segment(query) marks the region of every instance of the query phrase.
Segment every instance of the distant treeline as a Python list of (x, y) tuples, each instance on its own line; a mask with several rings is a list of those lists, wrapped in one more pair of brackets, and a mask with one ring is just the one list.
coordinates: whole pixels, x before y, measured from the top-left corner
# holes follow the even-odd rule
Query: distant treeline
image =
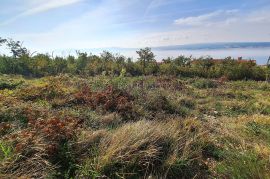
[(176, 58), (169, 58), (165, 59), (161, 62), (156, 62), (154, 55), (150, 48), (141, 49), (137, 52), (139, 56), (138, 60), (134, 61), (130, 58), (117, 54), (113, 54), (106, 51), (102, 52), (99, 56), (80, 52), (78, 51), (76, 56), (58, 57), (60, 56), (53, 57), (48, 54), (31, 54), (24, 46), (23, 48), (21, 42), (10, 39), (4, 39), (0, 38), (0, 45), (4, 48), (8, 47), (8, 48), (12, 54), (11, 56), (4, 55), (0, 55), (0, 73), (5, 74), (17, 74), (34, 77), (40, 77), (52, 75), (56, 75), (66, 73), (78, 75), (87, 75), (92, 76), (96, 75), (127, 76), (154, 75), (168, 75), (188, 77), (195, 77), (216, 78), (225, 77), (231, 80), (241, 80), (245, 79), (258, 80), (266, 80), (269, 73), (269, 68), (259, 66), (253, 61), (242, 61), (233, 59), (229, 57), (221, 61), (214, 60), (210, 57), (204, 57), (197, 59), (190, 57), (180, 56)]

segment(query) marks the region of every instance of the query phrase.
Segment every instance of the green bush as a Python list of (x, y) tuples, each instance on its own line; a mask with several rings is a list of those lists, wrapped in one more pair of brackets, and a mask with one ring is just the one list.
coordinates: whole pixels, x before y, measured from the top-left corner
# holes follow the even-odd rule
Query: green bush
[(171, 114), (176, 112), (176, 108), (175, 107), (165, 95), (159, 92), (155, 93), (153, 93), (148, 96), (148, 99), (146, 103), (146, 108), (149, 110), (158, 112), (165, 111), (167, 113), (171, 113)]
[(217, 88), (218, 86), (217, 82), (213, 81), (214, 80), (204, 79), (197, 79), (199, 80), (195, 80), (195, 82), (193, 84), (194, 87), (201, 89), (213, 88)]
[(0, 90), (7, 89), (11, 90), (16, 88), (18, 85), (22, 84), (22, 82), (17, 83), (6, 81), (0, 80)]

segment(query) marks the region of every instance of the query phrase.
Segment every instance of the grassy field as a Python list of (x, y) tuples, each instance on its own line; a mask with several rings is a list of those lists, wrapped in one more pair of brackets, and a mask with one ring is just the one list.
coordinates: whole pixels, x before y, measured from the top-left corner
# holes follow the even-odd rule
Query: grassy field
[(146, 178), (270, 178), (270, 83), (250, 81), (233, 81), (192, 78), (156, 77), (152, 76), (140, 77), (108, 77), (104, 76), (90, 77), (69, 76), (65, 75), (32, 79), (15, 76), (1, 75), (0, 83), (0, 178)]

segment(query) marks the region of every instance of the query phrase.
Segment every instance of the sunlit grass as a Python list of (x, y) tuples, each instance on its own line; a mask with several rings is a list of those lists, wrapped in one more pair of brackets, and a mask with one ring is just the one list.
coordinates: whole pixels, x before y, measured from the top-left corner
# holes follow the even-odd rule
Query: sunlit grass
[(269, 111), (270, 107), (269, 84), (264, 82), (246, 81), (229, 81), (221, 84), (209, 79), (174, 78), (149, 76), (141, 77), (116, 77), (100, 76), (83, 78), (76, 76), (61, 75), (54, 77), (46, 77), (38, 79), (26, 79), (20, 76), (4, 76), (0, 78), (11, 83), (24, 82), (11, 89), (7, 88), (0, 90), (0, 155), (1, 159), (0, 176), (29, 177), (52, 177), (96, 178), (105, 176), (113, 178), (142, 178), (146, 177), (177, 178), (269, 178), (270, 134), (270, 124)]

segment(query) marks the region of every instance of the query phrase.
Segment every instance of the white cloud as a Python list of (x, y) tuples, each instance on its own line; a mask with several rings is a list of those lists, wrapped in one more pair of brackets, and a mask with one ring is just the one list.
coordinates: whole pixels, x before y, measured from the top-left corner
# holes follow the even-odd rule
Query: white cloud
[(71, 5), (79, 2), (83, 0), (79, 0), (42, 0), (39, 0), (35, 1), (28, 1), (28, 3), (27, 3), (30, 7), (26, 10), (19, 14), (7, 20), (2, 23), (0, 23), (0, 26), (6, 25), (11, 23), (23, 17), (29, 16), (41, 13), (54, 9), (70, 5)]
[(218, 22), (232, 16), (238, 12), (239, 11), (235, 9), (233, 10), (218, 10), (210, 13), (197, 16), (188, 17), (176, 19), (174, 22), (174, 24), (179, 25), (196, 26), (201, 25), (209, 25), (215, 22)]
[(148, 4), (144, 13), (144, 16), (146, 16), (150, 11), (160, 7), (165, 6), (170, 4), (179, 3), (184, 3), (193, 1), (195, 0), (150, 0)]
[(82, 14), (81, 16), (62, 23), (52, 29), (45, 32), (39, 33), (16, 34), (15, 39), (22, 39), (26, 42), (31, 42), (32, 46), (36, 48), (54, 50), (52, 49), (71, 48), (75, 48), (80, 49), (85, 48), (104, 47), (117, 46), (119, 40), (125, 38), (125, 32), (122, 32), (120, 38), (117, 34), (113, 36), (109, 33), (115, 31), (116, 34), (119, 29), (118, 26), (124, 25), (128, 23), (135, 23), (133, 22), (118, 21), (125, 15), (122, 10), (131, 5), (130, 2), (126, 2), (121, 3), (122, 0), (110, 0), (108, 1), (104, 1), (97, 6), (92, 10)]
[(153, 46), (165, 46), (187, 44), (201, 43), (220, 42), (259, 42), (270, 41), (270, 35), (269, 31), (270, 27), (270, 12), (267, 8), (250, 11), (228, 10), (222, 10), (216, 11), (198, 16), (184, 18), (178, 19), (178, 25), (174, 26), (174, 30), (170, 31), (150, 33), (143, 35), (139, 35), (130, 42), (134, 47)]
[(22, 13), (21, 15), (23, 16), (27, 16), (36, 14), (48, 11), (52, 9), (54, 9), (69, 5), (77, 3), (83, 0), (56, 0), (58, 1), (54, 0), (50, 0), (45, 2), (44, 2), (41, 4)]
[(269, 10), (262, 10), (258, 11), (251, 13), (247, 19), (246, 20), (250, 22), (263, 23), (270, 23), (270, 15)]

